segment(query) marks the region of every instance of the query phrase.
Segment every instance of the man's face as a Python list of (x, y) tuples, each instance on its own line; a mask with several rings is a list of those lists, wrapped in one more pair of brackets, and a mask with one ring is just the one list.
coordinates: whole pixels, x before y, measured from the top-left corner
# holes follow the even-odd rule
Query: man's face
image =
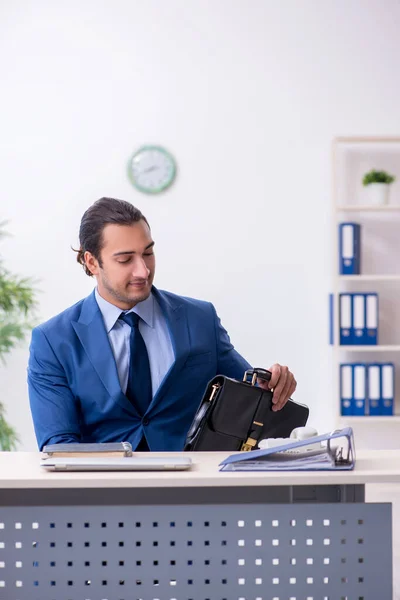
[(102, 237), (103, 245), (100, 255), (101, 259), (101, 265), (89, 252), (85, 253), (86, 265), (96, 278), (100, 295), (106, 300), (122, 309), (127, 310), (149, 297), (155, 273), (155, 258), (153, 249), (154, 243), (148, 226), (145, 221), (141, 220), (131, 225), (123, 225), (109, 224), (105, 226)]

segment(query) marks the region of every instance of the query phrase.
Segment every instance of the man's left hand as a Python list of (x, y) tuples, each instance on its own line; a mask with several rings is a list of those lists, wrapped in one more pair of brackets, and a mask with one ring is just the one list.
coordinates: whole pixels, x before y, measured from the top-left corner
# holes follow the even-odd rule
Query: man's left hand
[(272, 410), (277, 411), (283, 408), (283, 407), (296, 389), (297, 383), (292, 372), (287, 368), (289, 367), (278, 364), (274, 364), (268, 369), (271, 373), (271, 378), (268, 382), (259, 378), (257, 380), (258, 386), (268, 390), (273, 390), (273, 406)]

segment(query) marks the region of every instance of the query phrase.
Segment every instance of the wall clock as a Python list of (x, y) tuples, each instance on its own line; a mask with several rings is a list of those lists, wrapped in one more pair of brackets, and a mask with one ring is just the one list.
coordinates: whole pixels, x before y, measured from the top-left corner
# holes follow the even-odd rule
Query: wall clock
[(152, 194), (158, 193), (168, 188), (174, 180), (176, 173), (176, 164), (172, 155), (165, 149), (160, 146), (147, 145), (140, 148), (134, 153), (129, 162), (128, 167), (128, 174), (134, 186), (139, 190), (145, 193)]

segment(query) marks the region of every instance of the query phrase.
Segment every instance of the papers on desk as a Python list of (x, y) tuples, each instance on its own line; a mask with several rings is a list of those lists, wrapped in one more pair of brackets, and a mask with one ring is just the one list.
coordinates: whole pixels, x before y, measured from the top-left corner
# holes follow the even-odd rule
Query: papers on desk
[[(350, 470), (354, 468), (355, 460), (355, 451), (352, 427), (342, 429), (303, 440), (294, 440), (282, 445), (262, 450), (258, 450), (231, 455), (220, 463), (220, 471), (287, 471), (332, 470)], [(315, 443), (315, 450), (311, 447)]]

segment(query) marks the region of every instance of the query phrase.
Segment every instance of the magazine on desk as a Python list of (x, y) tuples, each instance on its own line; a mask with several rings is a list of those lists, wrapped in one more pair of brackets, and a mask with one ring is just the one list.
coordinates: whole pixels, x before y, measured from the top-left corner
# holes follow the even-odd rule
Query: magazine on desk
[(355, 451), (353, 433), (351, 426), (343, 429), (302, 440), (289, 440), (284, 444), (266, 449), (233, 454), (219, 464), (221, 471), (278, 471), (353, 470), (355, 463)]

